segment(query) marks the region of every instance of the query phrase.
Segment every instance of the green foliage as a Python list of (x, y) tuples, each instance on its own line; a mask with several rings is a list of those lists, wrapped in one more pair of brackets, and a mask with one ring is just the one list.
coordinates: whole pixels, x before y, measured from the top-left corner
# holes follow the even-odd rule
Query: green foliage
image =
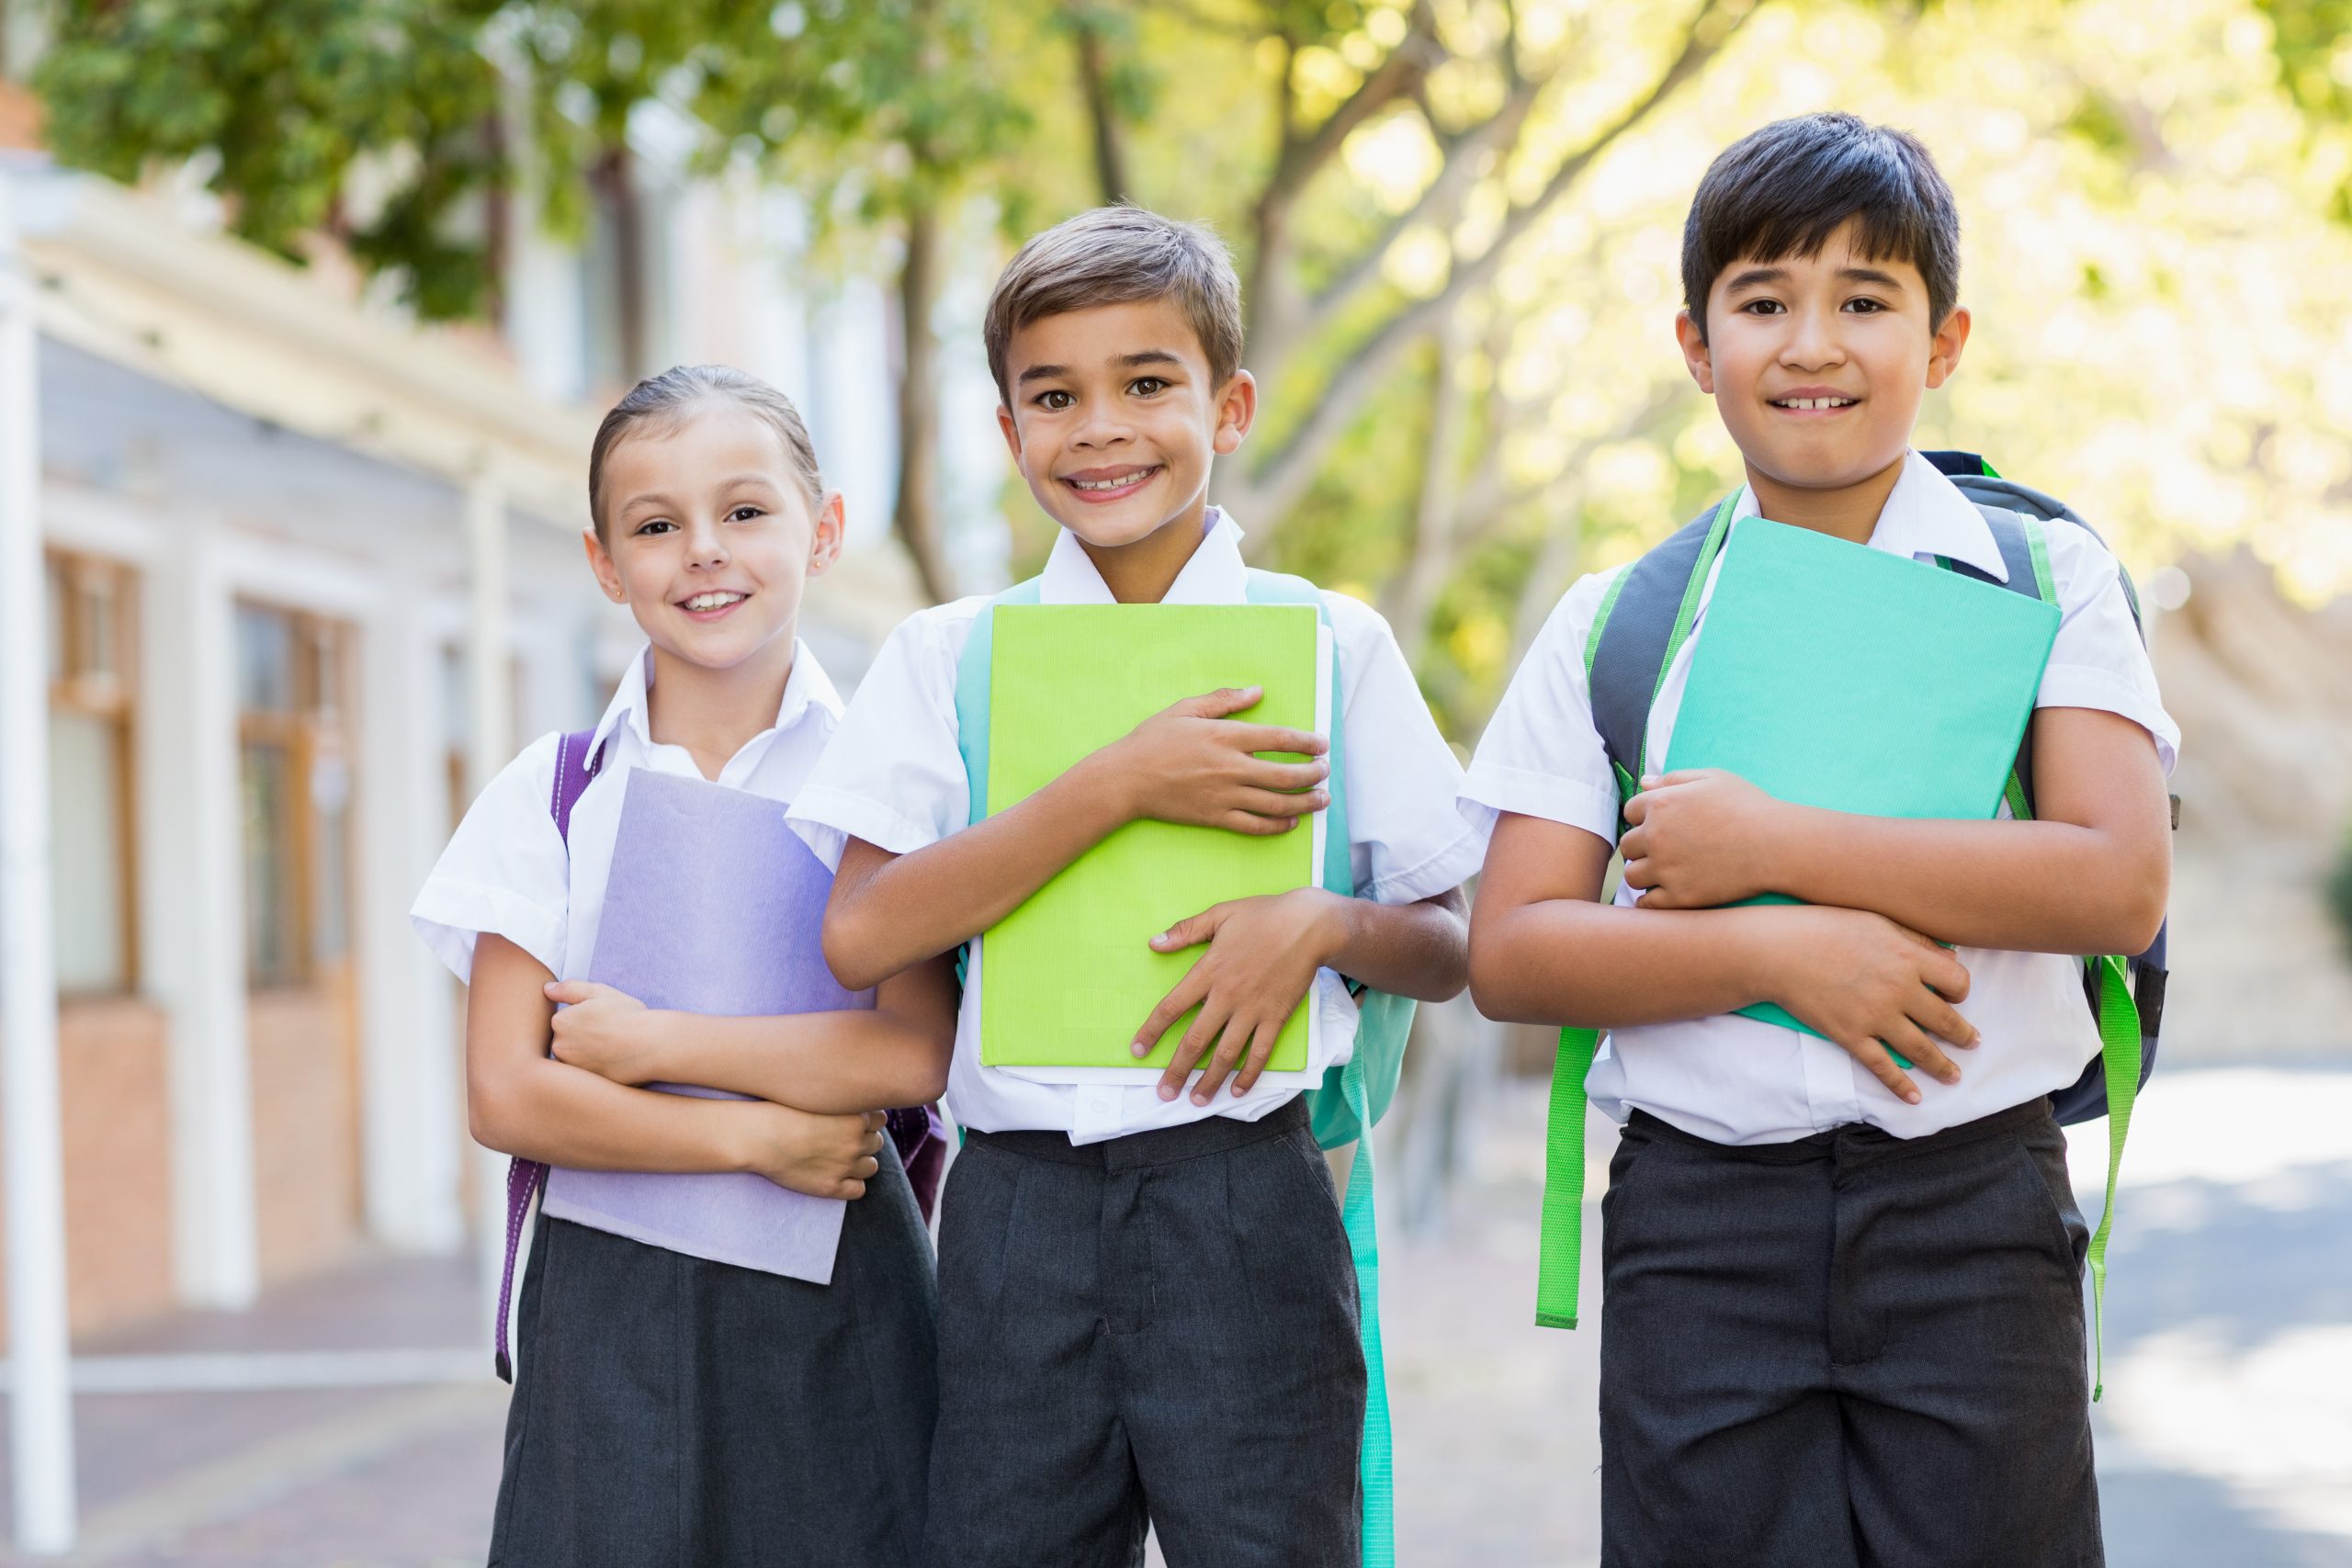
[(2347, 833), (2338, 851), (2336, 859), (2327, 876), (2324, 887), (2326, 901), (2344, 942), (2346, 959), (2352, 962), (2352, 833)]
[[(2334, 136), (2340, 141), (2352, 128), (2352, 0), (2256, 0), (2256, 11), (2269, 21), (2282, 85), (2312, 121), (2314, 141)], [(2332, 200), (2332, 215), (2338, 222), (2352, 225), (2352, 175), (2338, 183)]]
[[(234, 231), (281, 254), (299, 257), (301, 237), (316, 230), (345, 239), (369, 264), (406, 274), (412, 296), (426, 314), (456, 314), (479, 308), (488, 279), (481, 245), (457, 229), (462, 202), (506, 174), (495, 130), (499, 78), (474, 41), (495, 6), (488, 0), (71, 0), (58, 7), (54, 40), (34, 80), (49, 107), (47, 138), (61, 159), (130, 182), (155, 163), (209, 158), (209, 187), (226, 197)], [(356, 212), (348, 199), (356, 173), (370, 166), (391, 188), (374, 212)]]

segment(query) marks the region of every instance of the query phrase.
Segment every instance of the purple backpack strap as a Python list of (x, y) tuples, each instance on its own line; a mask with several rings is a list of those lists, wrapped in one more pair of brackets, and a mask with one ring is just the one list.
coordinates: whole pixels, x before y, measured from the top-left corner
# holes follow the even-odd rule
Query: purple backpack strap
[[(501, 1381), (513, 1382), (512, 1360), (507, 1342), (507, 1322), (514, 1271), (523, 1231), (532, 1206), (543, 1190), (548, 1171), (546, 1164), (516, 1157), (511, 1161), (507, 1178), (507, 1207), (503, 1261), (494, 1324), (494, 1367)], [(571, 815), (601, 762), (601, 750), (592, 752), (594, 730), (564, 734), (559, 738), (550, 813), (568, 851)]]

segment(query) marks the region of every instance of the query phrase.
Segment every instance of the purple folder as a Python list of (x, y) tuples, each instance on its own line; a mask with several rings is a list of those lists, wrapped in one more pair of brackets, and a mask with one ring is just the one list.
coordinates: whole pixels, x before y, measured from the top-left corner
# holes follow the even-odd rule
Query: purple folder
[[(765, 1016), (872, 1008), (874, 992), (848, 992), (835, 981), (821, 954), (819, 934), (832, 875), (786, 823), (786, 804), (727, 786), (639, 768), (629, 772), (594, 957), (586, 978), (618, 988), (651, 1008), (721, 1016)], [(845, 1206), (842, 1201), (810, 1197), (742, 1173), (677, 1175), (558, 1168), (550, 1169), (542, 1213), (684, 1254), (821, 1283), (830, 1282)], [(655, 1084), (661, 1091), (711, 1098), (741, 1098), (692, 1086)]]

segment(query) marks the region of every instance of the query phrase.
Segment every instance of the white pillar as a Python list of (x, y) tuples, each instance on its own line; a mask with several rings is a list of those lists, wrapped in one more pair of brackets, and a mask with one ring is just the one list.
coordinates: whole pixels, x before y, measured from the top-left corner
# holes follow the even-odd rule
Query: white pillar
[(75, 1542), (76, 1509), (57, 1048), (56, 982), (51, 936), (46, 604), (40, 525), (35, 297), (15, 241), (15, 186), (0, 171), (0, 1159), (5, 1159), (7, 1331), (12, 1379), (9, 1404), (15, 1537), (19, 1549), (29, 1554), (62, 1554)]
[(447, 838), (446, 733), (440, 716), (438, 648), (419, 614), (423, 594), (406, 558), (388, 568), (411, 579), (385, 598), (368, 622), (361, 655), (362, 703), (356, 805), (362, 819), (356, 932), (362, 978), (362, 1113), (366, 1212), (371, 1234), (399, 1247), (444, 1252), (458, 1246), (465, 1230), (459, 1198), (463, 1127), (447, 975), (414, 933), (404, 913)]
[(140, 791), (142, 985), (165, 1008), (171, 1021), (169, 1078), (175, 1288), (185, 1306), (233, 1310), (250, 1304), (258, 1290), (258, 1243), (247, 1000), (234, 601), (214, 517), (192, 508), (177, 517), (142, 588), (140, 746), (151, 784)]
[[(469, 798), (479, 794), (511, 757), (513, 735), (510, 614), (508, 593), (509, 543), (503, 487), (484, 474), (469, 484), (465, 496), (465, 529), (468, 547), (469, 604), (468, 647), (469, 725), (467, 784)], [(504, 1247), (506, 1158), (485, 1149), (477, 1149), (475, 1176), (478, 1197), (478, 1236), (487, 1322), (494, 1308), (501, 1278)]]

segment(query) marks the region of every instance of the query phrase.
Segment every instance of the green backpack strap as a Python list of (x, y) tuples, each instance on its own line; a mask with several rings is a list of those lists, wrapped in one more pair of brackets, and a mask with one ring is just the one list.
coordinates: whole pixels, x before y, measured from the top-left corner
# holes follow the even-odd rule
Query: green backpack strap
[[(2086, 1266), (2093, 1284), (2094, 1403), (2103, 1396), (2104, 1291), (2107, 1274), (2107, 1251), (2114, 1216), (2120, 1163), (2140, 1083), (2143, 1051), (2140, 1013), (2121, 955), (2098, 955), (2085, 959), (2101, 1045), (2102, 1071), (2108, 1096), (2109, 1156), (2102, 1212), (2086, 1248)], [(2002, 554), (2008, 579), (2004, 587), (2053, 604), (2057, 600), (2043, 518), (1980, 501), (1978, 504)], [(2004, 797), (2015, 820), (2031, 820), (2034, 816), (2029, 785), (2030, 752), (2023, 747), (2005, 786)], [(1946, 570), (1968, 571), (1952, 561), (1938, 558)]]
[[(1645, 765), (1647, 718), (1668, 673), (1693, 628), (1707, 576), (1728, 535), (1740, 492), (1736, 491), (1618, 575), (1607, 591), (1585, 642), (1584, 660), (1595, 725), (1609, 752), (1623, 802), (1631, 800)], [(1598, 1049), (1600, 1030), (1564, 1027), (1555, 1054), (1547, 1121), (1545, 1175), (1541, 1215), (1536, 1323), (1541, 1326), (1574, 1329), (1577, 1325), (1586, 1166), (1584, 1146), (1586, 1081)]]
[[(1392, 1568), (1395, 1562), (1392, 1428), (1380, 1326), (1375, 1166), (1372, 1130), (1394, 1096), (1416, 1008), (1412, 999), (1364, 989), (1358, 991), (1359, 1022), (1351, 1061), (1329, 1070), (1321, 1086), (1305, 1094), (1319, 1146), (1355, 1145), (1340, 1213), (1359, 1289), (1360, 1338), (1367, 1373), (1366, 1416), (1360, 1453), (1363, 1507), (1363, 1551), (1365, 1568)], [(1331, 769), (1321, 882), (1326, 890), (1346, 897), (1355, 896), (1347, 812), (1341, 671), (1335, 655), (1330, 675), (1329, 754)], [(1331, 623), (1321, 592), (1305, 579), (1251, 569), (1246, 593), (1250, 604), (1311, 604), (1327, 629)]]

